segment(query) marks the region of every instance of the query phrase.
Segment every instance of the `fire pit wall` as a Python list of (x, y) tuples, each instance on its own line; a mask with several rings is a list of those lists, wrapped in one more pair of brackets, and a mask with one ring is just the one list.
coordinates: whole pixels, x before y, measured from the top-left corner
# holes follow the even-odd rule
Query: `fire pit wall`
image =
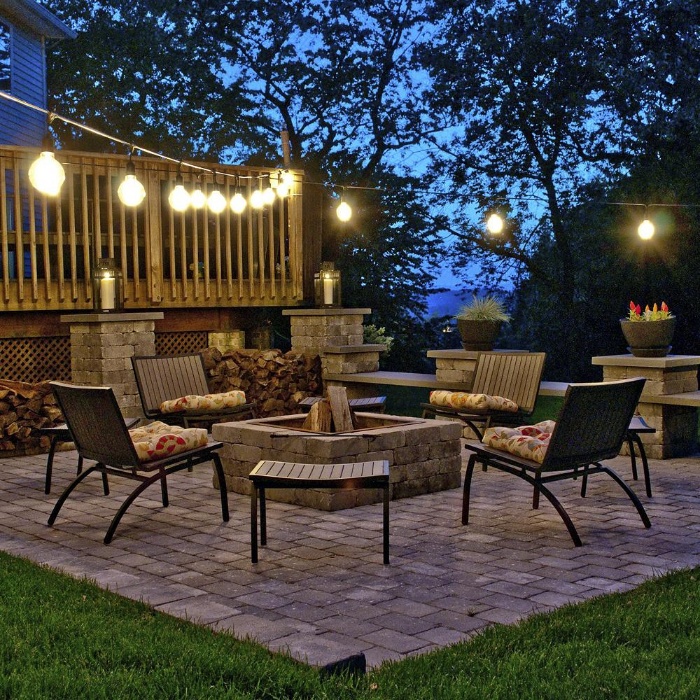
[[(225, 443), (221, 453), (228, 491), (250, 495), (250, 486), (248, 475), (260, 459), (318, 464), (368, 461), (384, 459), (389, 460), (391, 499), (398, 499), (460, 487), (461, 480), (461, 424), (456, 422), (410, 418), (380, 414), (358, 413), (365, 427), (353, 432), (333, 434), (304, 432), (292, 427), (295, 419), (291, 416), (217, 424), (213, 426), (213, 438)], [(271, 499), (329, 511), (344, 509), (381, 501), (381, 491), (352, 489), (269, 489), (265, 496)], [(214, 486), (219, 487), (215, 475)]]

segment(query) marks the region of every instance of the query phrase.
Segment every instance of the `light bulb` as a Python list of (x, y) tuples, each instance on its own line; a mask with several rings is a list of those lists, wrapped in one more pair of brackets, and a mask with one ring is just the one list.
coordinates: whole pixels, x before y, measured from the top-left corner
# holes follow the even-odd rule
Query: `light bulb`
[(241, 192), (237, 191), (232, 198), (230, 202), (230, 207), (235, 214), (240, 214), (246, 209), (247, 203)]
[(117, 193), (120, 200), (125, 206), (136, 207), (142, 202), (146, 195), (145, 189), (142, 184), (130, 170), (129, 165), (133, 168), (133, 164), (129, 163), (127, 166), (127, 174), (118, 189)]
[(288, 170), (285, 170), (282, 174), (282, 184), (286, 185), (290, 189), (294, 183), (294, 174)]
[(190, 196), (190, 202), (193, 208), (198, 209), (203, 208), (207, 200), (206, 196), (201, 189), (198, 184), (195, 189)]
[(262, 208), (264, 204), (264, 196), (262, 190), (258, 189), (252, 192), (250, 199), (250, 203), (253, 208), (258, 209)]
[(211, 211), (216, 214), (220, 214), (224, 210), (226, 206), (226, 201), (224, 197), (218, 189), (212, 191), (207, 200), (207, 205), (210, 210)]
[(504, 227), (504, 220), (499, 214), (494, 213), (489, 216), (487, 220), (486, 225), (488, 232), (494, 235), (502, 234)]
[(168, 200), (171, 206), (175, 211), (182, 212), (186, 210), (190, 204), (191, 198), (189, 194), (182, 184), (177, 184), (172, 190), (169, 195)]
[(276, 195), (281, 198), (285, 198), (289, 193), (289, 186), (283, 181), (279, 183), (276, 189)]
[(270, 185), (262, 191), (263, 203), (269, 205), (273, 203), (275, 199), (275, 192)]
[(352, 209), (348, 203), (344, 201), (341, 201), (336, 210), (336, 214), (338, 218), (341, 222), (347, 222), (351, 219), (352, 215)]
[(61, 186), (65, 180), (65, 172), (62, 165), (55, 158), (53, 152), (47, 151), (43, 151), (40, 155), (31, 165), (28, 172), (28, 176), (31, 183), (36, 189), (44, 194), (51, 196), (56, 196), (60, 191)]
[(654, 236), (655, 232), (655, 227), (653, 223), (649, 220), (645, 218), (640, 224), (638, 228), (638, 233), (639, 237), (643, 240), (650, 240)]

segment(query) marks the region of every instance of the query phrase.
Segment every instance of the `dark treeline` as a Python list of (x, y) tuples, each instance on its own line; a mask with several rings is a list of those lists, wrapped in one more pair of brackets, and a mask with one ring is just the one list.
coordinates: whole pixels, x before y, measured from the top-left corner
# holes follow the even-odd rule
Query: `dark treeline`
[[(700, 208), (652, 207), (657, 236), (644, 244), (635, 234), (643, 209), (610, 203), (700, 204), (700, 118), (700, 4), (692, 0), (540, 0), (536, 3), (514, 0), (311, 0), (304, 2), (241, 0), (129, 0), (50, 0), (44, 4), (78, 32), (78, 39), (49, 46), (49, 97), (51, 110), (173, 157), (279, 166), (281, 129), (288, 131), (293, 165), (304, 169), (309, 180), (329, 184), (323, 253), (343, 271), (343, 303), (374, 309), (372, 321), (396, 338), (386, 362), (394, 369), (420, 370), (427, 349), (444, 343), (443, 319), (424, 319), (435, 270), (453, 267), (467, 293), (471, 289), (502, 289), (514, 313), (507, 339), (509, 346), (548, 351), (547, 379), (571, 380), (595, 377), (590, 356), (625, 351), (618, 323), (631, 299), (643, 304), (666, 301), (678, 317), (675, 351), (700, 354), (698, 237)], [(89, 134), (56, 127), (63, 147), (104, 152), (114, 146)], [(343, 184), (374, 188), (346, 190), (357, 216), (343, 226), (331, 214)], [(506, 231), (498, 239), (484, 235), (483, 220), (494, 207), (507, 215)]]

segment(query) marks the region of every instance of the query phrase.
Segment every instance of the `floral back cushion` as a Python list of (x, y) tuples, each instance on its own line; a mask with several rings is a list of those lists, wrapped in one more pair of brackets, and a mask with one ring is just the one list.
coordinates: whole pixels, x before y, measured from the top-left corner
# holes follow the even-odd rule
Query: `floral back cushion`
[(143, 463), (160, 459), (187, 451), (206, 445), (208, 441), (207, 429), (199, 428), (184, 428), (177, 426), (171, 426), (161, 422), (154, 422), (146, 426), (132, 428), (129, 432), (137, 454), (139, 461)]
[(482, 442), (489, 446), (542, 464), (555, 426), (555, 421), (548, 420), (529, 426), (523, 426), (515, 428), (501, 427), (490, 427), (484, 431)]
[(518, 412), (518, 405), (513, 401), (503, 397), (484, 394), (474, 394), (466, 392), (458, 392), (442, 390), (435, 390), (430, 393), (430, 401), (431, 405), (469, 411), (476, 413), (486, 413), (490, 411)]
[(175, 413), (215, 411), (228, 408), (234, 408), (242, 405), (246, 403), (245, 393), (241, 390), (233, 390), (225, 393), (209, 394), (201, 396), (197, 395), (189, 395), (162, 402), (159, 408), (162, 413)]

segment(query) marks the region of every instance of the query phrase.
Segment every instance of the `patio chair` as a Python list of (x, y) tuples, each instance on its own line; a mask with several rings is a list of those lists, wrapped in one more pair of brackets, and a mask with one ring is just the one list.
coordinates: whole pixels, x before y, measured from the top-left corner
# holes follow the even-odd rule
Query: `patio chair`
[[(480, 440), (483, 436), (483, 431), (493, 424), (520, 425), (534, 412), (546, 355), (542, 352), (493, 352), (480, 352), (477, 357), (473, 384), (470, 392), (431, 392), (431, 403), (421, 403), (424, 418), (434, 418), (442, 416), (458, 418), (471, 428)], [(437, 405), (433, 402), (439, 395), (447, 402), (453, 401), (455, 405)], [(464, 407), (459, 407), (460, 399), (464, 399)]]
[[(210, 431), (212, 425), (223, 420), (239, 420), (253, 416), (254, 406), (246, 401), (241, 391), (243, 403), (236, 405), (225, 405), (230, 402), (216, 400), (228, 394), (209, 394), (203, 357), (198, 353), (173, 356), (132, 356), (132, 364), (144, 413), (146, 418), (184, 427), (195, 425), (205, 425)], [(200, 408), (190, 399), (204, 399), (208, 399), (206, 408)], [(189, 399), (193, 407), (188, 407), (188, 401), (178, 401), (178, 399)], [(215, 404), (224, 404), (212, 409)], [(166, 403), (170, 410), (164, 410)]]
[[(462, 524), (468, 524), (472, 477), (475, 465), (479, 462), (485, 471), (490, 467), (518, 476), (534, 487), (533, 508), (538, 508), (540, 493), (547, 498), (562, 518), (575, 545), (580, 546), (582, 542), (566, 510), (545, 485), (555, 481), (581, 478), (581, 496), (585, 497), (588, 477), (601, 472), (609, 475), (623, 490), (635, 506), (646, 529), (652, 525), (637, 496), (613, 469), (602, 464), (602, 460), (617, 456), (624, 442), (645, 382), (645, 378), (633, 378), (620, 381), (569, 385), (561, 411), (549, 439), (538, 442), (533, 438), (520, 438), (516, 435), (498, 441), (497, 427), (485, 435), (485, 439), (496, 438), (496, 444), (509, 447), (513, 452), (475, 442), (468, 442), (465, 447), (473, 452), (468, 461), (463, 491)], [(535, 459), (522, 456), (524, 454), (532, 455)]]
[[(78, 386), (61, 382), (50, 382), (80, 456), (84, 460), (94, 460), (95, 464), (82, 471), (63, 492), (56, 503), (48, 520), (49, 526), (53, 525), (66, 499), (83, 480), (95, 471), (102, 475), (104, 495), (109, 495), (108, 475), (123, 477), (141, 482), (124, 501), (113, 518), (104, 539), (105, 545), (110, 543), (121, 519), (135, 499), (149, 486), (160, 481), (163, 507), (169, 506), (167, 476), (204, 462), (213, 462), (219, 482), (222, 516), (225, 522), (229, 520), (228, 500), (222, 464), (216, 451), (224, 445), (209, 440), (205, 428), (184, 429), (159, 423), (145, 428), (135, 428), (148, 436), (136, 445), (126, 425), (111, 387)], [(168, 430), (157, 431), (156, 426), (162, 426)]]

